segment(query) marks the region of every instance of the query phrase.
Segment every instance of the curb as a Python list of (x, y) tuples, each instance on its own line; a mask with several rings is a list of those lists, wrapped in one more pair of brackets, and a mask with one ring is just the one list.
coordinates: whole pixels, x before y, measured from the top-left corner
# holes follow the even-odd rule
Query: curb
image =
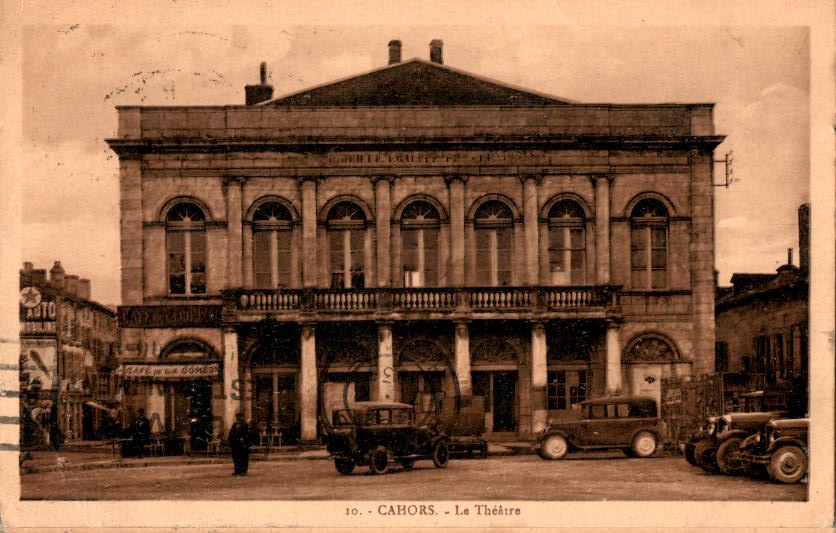
[[(161, 466), (204, 465), (231, 463), (231, 455), (221, 455), (216, 457), (196, 458), (187, 458), (183, 460), (167, 460), (163, 461), (147, 460), (117, 460), (62, 465), (20, 466), (20, 475), (43, 473), (111, 469), (143, 468)], [(250, 453), (250, 462), (325, 460), (331, 460), (327, 454), (313, 454), (305, 455), (298, 453), (283, 453), (279, 452), (268, 455), (261, 453)], [(537, 451), (532, 447), (509, 447), (497, 445), (503, 449), (489, 450), (488, 457), (502, 457), (522, 455), (533, 455)]]

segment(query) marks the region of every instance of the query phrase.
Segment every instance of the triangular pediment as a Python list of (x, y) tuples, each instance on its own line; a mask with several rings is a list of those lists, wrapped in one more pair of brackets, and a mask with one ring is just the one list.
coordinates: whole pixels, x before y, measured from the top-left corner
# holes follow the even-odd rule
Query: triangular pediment
[(521, 106), (566, 104), (571, 102), (489, 80), (442, 65), (415, 59), (407, 61), (341, 80), (322, 85), (265, 102), (259, 105), (292, 106), (473, 106)]

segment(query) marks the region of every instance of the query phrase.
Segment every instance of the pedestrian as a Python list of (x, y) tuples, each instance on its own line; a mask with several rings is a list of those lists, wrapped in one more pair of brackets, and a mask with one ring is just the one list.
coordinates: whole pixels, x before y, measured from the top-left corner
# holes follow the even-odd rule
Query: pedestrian
[(133, 432), (132, 436), (133, 440), (133, 446), (137, 454), (144, 457), (144, 447), (150, 440), (150, 434), (151, 432), (150, 423), (144, 412), (144, 409), (139, 408), (137, 412), (137, 416), (133, 424)]
[(250, 448), (250, 427), (244, 420), (243, 413), (236, 413), (236, 420), (229, 431), (228, 443), (231, 449), (234, 466), (234, 470), (233, 475), (246, 475), (248, 468), (248, 463)]

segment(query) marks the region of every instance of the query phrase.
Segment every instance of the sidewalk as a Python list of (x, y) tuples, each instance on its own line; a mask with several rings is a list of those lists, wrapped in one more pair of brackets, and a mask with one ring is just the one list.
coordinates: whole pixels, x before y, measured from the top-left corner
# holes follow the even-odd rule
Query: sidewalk
[[(222, 454), (195, 454), (179, 456), (132, 458), (124, 458), (114, 455), (109, 446), (103, 447), (99, 444), (83, 447), (76, 444), (62, 449), (58, 452), (43, 450), (21, 452), (29, 455), (20, 467), (21, 475), (46, 472), (116, 468), (137, 468), (154, 466), (179, 465), (217, 464), (231, 462), (231, 457), (228, 453)], [(285, 446), (280, 448), (253, 448), (250, 457), (250, 461), (323, 460), (330, 459), (324, 446)], [(534, 444), (530, 442), (512, 442), (504, 441), (500, 443), (489, 442), (488, 449), (489, 457), (531, 454), (535, 453)]]

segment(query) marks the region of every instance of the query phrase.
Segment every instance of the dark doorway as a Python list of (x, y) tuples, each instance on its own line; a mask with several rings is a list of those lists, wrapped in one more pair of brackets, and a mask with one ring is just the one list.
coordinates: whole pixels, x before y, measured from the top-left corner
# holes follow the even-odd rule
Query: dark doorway
[(95, 432), (95, 413), (92, 407), (86, 404), (82, 404), (82, 440), (95, 440), (96, 437)]
[(190, 445), (192, 450), (203, 451), (207, 449), (207, 444), (212, 438), (212, 383), (208, 380), (196, 380), (190, 382), (187, 389), (189, 412)]
[(494, 381), (493, 386), (493, 431), (515, 431), (517, 426), (516, 415), (516, 394), (517, 372), (495, 372), (493, 376)]

